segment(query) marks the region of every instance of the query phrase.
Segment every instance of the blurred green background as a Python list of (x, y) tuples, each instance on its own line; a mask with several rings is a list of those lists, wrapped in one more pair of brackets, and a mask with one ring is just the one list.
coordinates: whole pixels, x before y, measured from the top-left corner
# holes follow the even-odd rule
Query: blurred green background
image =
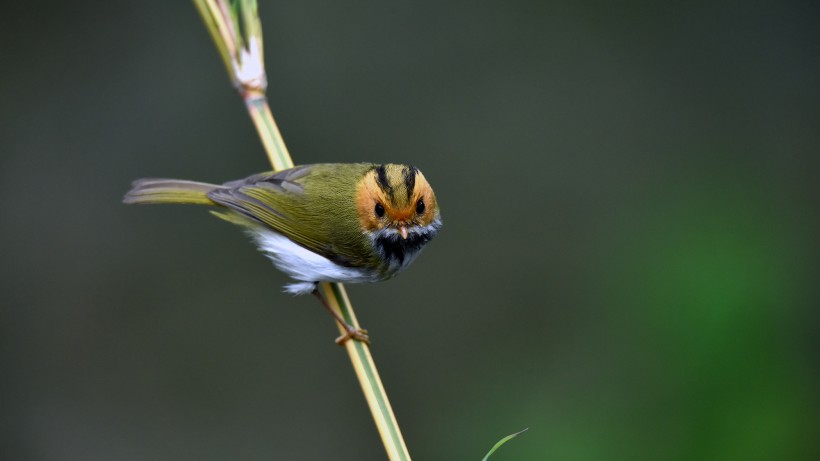
[[(529, 432), (500, 449), (495, 460), (820, 459), (818, 380), (818, 154), (820, 150), (820, 11), (817, 2), (727, 2), (663, 6), (653, 3), (344, 1), (261, 1), (271, 105), (297, 163), (363, 161), (412, 163), (424, 170), (442, 204), (445, 228), (410, 270), (388, 283), (348, 287), (361, 321), (372, 333), (374, 355), (412, 455), (417, 460), (477, 460), (502, 436), (528, 426)], [(0, 458), (11, 460), (384, 459), (383, 449), (344, 351), (333, 344), (337, 328), (314, 300), (281, 294), (286, 279), (237, 230), (194, 207), (128, 207), (119, 203), (132, 178), (162, 176), (222, 182), (270, 168), (255, 133), (191, 2), (18, 2), (5, 6), (0, 25), (2, 68), (0, 75), (0, 232), (3, 260), (0, 276)]]

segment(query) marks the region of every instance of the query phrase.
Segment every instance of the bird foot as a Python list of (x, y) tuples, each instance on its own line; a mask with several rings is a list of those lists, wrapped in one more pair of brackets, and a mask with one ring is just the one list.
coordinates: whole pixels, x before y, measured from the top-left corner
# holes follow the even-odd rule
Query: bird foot
[(367, 330), (358, 328), (354, 328), (346, 324), (347, 333), (338, 337), (335, 341), (337, 345), (343, 346), (347, 341), (351, 339), (370, 345), (370, 341), (369, 336)]

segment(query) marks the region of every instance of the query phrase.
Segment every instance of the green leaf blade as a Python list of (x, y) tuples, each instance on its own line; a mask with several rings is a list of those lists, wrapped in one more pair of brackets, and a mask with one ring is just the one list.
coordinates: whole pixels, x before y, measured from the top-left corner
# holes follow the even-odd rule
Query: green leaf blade
[(526, 427), (525, 429), (509, 435), (503, 438), (496, 443), (485, 456), (481, 461), (487, 461), (492, 454), (505, 443), (517, 436), (528, 430)]

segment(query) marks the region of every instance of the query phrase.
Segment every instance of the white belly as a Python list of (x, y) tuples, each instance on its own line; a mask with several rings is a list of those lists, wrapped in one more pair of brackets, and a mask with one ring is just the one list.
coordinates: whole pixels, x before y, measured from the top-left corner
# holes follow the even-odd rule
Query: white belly
[(299, 245), (282, 235), (267, 229), (253, 229), (251, 234), (262, 252), (267, 255), (278, 269), (295, 279), (304, 282), (285, 286), (286, 291), (293, 294), (304, 294), (312, 292), (315, 288), (315, 282), (328, 282), (357, 283), (378, 281), (378, 277), (371, 272), (363, 269), (340, 266), (326, 258)]

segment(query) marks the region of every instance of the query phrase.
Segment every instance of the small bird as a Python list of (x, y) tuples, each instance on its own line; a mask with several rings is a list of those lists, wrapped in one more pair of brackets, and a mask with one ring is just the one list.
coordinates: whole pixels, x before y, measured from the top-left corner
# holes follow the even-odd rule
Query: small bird
[(319, 282), (357, 283), (382, 281), (391, 278), (410, 264), (442, 226), (439, 208), (434, 192), (422, 173), (413, 165), (357, 163), (353, 164), (316, 164), (299, 166), (285, 170), (258, 174), (219, 185), (175, 179), (138, 179), (124, 198), (126, 204), (191, 204), (216, 206), (212, 213), (247, 230), (263, 253), (271, 259), (276, 267), (295, 280), (284, 289), (294, 295), (314, 293), (349, 333), (336, 341), (340, 344), (350, 338), (367, 341), (366, 331), (352, 328), (336, 314), (319, 294), (317, 287)]

